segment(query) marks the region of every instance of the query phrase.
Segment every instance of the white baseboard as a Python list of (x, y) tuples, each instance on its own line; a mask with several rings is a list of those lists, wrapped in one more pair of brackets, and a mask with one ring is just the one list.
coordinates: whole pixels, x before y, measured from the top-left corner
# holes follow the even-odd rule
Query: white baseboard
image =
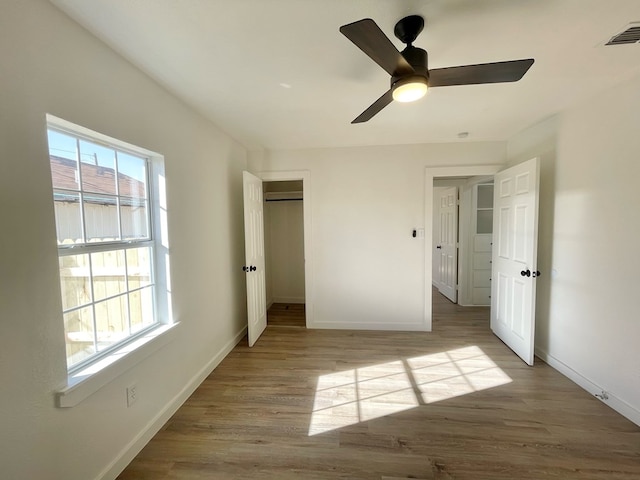
[[(535, 353), (540, 359), (567, 377), (575, 383), (607, 405), (640, 427), (640, 411), (618, 397), (613, 393), (602, 388), (561, 361), (541, 349), (536, 348)], [(603, 394), (606, 390), (606, 398), (603, 398)]]
[(300, 304), (304, 304), (305, 302), (305, 298), (303, 297), (274, 297), (272, 303), (283, 303)]
[(423, 322), (417, 323), (377, 323), (355, 322), (351, 323), (335, 322), (312, 322), (314, 323), (307, 328), (322, 329), (353, 330), (367, 330), (390, 331), (429, 331)]
[(162, 427), (207, 377), (233, 349), (242, 339), (247, 334), (247, 327), (244, 327), (240, 332), (235, 335), (202, 369), (193, 376), (181, 391), (176, 394), (173, 398), (146, 426), (131, 442), (129, 442), (116, 458), (97, 476), (96, 480), (110, 480), (115, 479)]

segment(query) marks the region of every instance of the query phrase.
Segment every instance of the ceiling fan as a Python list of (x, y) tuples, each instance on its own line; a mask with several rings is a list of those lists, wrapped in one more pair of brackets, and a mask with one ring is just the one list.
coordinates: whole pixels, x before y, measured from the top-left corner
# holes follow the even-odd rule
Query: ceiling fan
[(479, 64), (433, 69), (428, 69), (428, 56), (425, 50), (411, 45), (425, 26), (423, 17), (416, 15), (410, 15), (398, 21), (394, 29), (395, 36), (407, 46), (400, 52), (372, 19), (367, 18), (340, 27), (340, 32), (344, 35), (387, 72), (391, 75), (391, 88), (355, 119), (351, 123), (362, 123), (369, 120), (394, 100), (402, 102), (414, 101), (425, 95), (428, 88), (444, 86), (512, 82), (520, 80), (534, 62), (534, 59), (527, 59)]

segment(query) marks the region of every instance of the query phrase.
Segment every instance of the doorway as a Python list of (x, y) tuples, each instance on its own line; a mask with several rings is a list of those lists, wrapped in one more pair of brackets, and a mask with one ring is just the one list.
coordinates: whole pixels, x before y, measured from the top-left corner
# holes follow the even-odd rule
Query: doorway
[[(311, 198), (310, 175), (309, 171), (281, 171), (279, 172), (262, 172), (258, 174), (263, 183), (263, 187), (269, 194), (265, 196), (265, 206), (269, 216), (270, 227), (285, 224), (285, 228), (267, 236), (265, 231), (265, 247), (271, 250), (273, 241), (280, 242), (279, 237), (284, 235), (288, 242), (292, 242), (296, 251), (296, 260), (284, 268), (284, 264), (275, 264), (282, 258), (286, 258), (287, 254), (281, 249), (274, 255), (268, 254), (266, 270), (267, 276), (267, 305), (271, 311), (271, 322), (267, 321), (269, 325), (292, 324), (313, 329), (313, 307), (312, 302), (313, 284), (311, 246)], [(279, 289), (282, 284), (289, 285), (288, 289)], [(291, 282), (298, 282), (297, 288), (292, 288)], [(296, 238), (287, 237), (287, 230)], [(300, 226), (300, 209), (302, 213), (302, 223)], [(274, 285), (274, 280), (282, 283)], [(299, 244), (302, 236), (302, 245)]]
[[(533, 365), (534, 358), (535, 306), (535, 279), (541, 274), (537, 269), (537, 236), (540, 158), (533, 158), (516, 165), (501, 169), (497, 166), (427, 168), (425, 175), (425, 224), (433, 222), (434, 202), (434, 179), (439, 177), (494, 176), (494, 201), (491, 207), (493, 219), (493, 242), (491, 262), (491, 288), (490, 327), (495, 334), (529, 365)], [(429, 288), (425, 288), (425, 323), (429, 332), (433, 325), (432, 263), (433, 255), (426, 254), (425, 274)], [(432, 236), (428, 234), (425, 238), (425, 252), (431, 252), (433, 247)]]
[(493, 192), (493, 177), (484, 176), (437, 178), (433, 180), (433, 227), (432, 310), (434, 329), (440, 331), (453, 328), (466, 331), (470, 328), (484, 325), (489, 330), (490, 324), (491, 240)]
[[(499, 171), (501, 167), (497, 165), (486, 165), (484, 166), (452, 167), (445, 167), (427, 168), (425, 175), (425, 225), (433, 225), (435, 212), (437, 212), (437, 207), (435, 199), (435, 187), (458, 186), (464, 185), (471, 177), (490, 177)], [(437, 266), (434, 262), (434, 253), (438, 244), (432, 235), (425, 235), (425, 274), (426, 278), (425, 287), (425, 322), (428, 331), (432, 330), (433, 324), (433, 302), (437, 289), (433, 288), (436, 277), (434, 273)], [(460, 211), (460, 236), (466, 236), (469, 228), (470, 208)], [(465, 265), (468, 261), (468, 252), (465, 244), (461, 247), (458, 257), (460, 263)], [(463, 293), (464, 295), (466, 271), (462, 276), (458, 269), (458, 284), (462, 281)]]
[(279, 181), (263, 181), (265, 263), (266, 283), (267, 326), (306, 327), (305, 305), (305, 268), (304, 233), (304, 189), (302, 180)]
[(475, 176), (471, 177), (439, 178), (434, 179), (433, 220), (432, 283), (437, 290), (452, 302), (464, 306), (491, 306), (490, 291), (493, 213), (493, 176)]

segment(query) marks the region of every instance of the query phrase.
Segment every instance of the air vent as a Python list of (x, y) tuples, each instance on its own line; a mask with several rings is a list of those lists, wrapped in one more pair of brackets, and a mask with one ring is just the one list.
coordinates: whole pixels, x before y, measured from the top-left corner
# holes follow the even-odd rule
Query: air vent
[(605, 45), (616, 45), (638, 43), (640, 40), (640, 22), (636, 22), (627, 26), (627, 28), (622, 32), (612, 37)]

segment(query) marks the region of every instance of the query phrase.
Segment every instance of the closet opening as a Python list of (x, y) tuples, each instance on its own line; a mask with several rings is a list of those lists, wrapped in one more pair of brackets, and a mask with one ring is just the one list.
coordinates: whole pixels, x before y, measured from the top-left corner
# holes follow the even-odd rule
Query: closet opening
[(264, 230), (267, 327), (306, 327), (305, 282), (304, 213), (304, 189), (302, 180), (272, 181), (263, 182), (264, 202)]

